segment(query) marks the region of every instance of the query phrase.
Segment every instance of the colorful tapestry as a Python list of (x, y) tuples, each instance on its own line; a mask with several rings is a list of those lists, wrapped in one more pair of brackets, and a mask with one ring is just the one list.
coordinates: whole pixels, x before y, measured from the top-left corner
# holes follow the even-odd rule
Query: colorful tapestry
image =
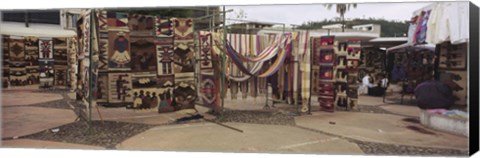
[(173, 37), (173, 29), (172, 22), (171, 20), (167, 18), (163, 18), (159, 16), (156, 17), (155, 28), (155, 32), (157, 37)]
[(156, 47), (154, 44), (154, 40), (153, 37), (131, 37), (131, 45), (130, 43), (131, 49), (131, 67), (132, 71), (137, 72), (154, 72), (157, 70)]
[(57, 66), (55, 64), (54, 69), (54, 85), (57, 86), (67, 86), (67, 77), (68, 75), (67, 70), (67, 66), (61, 66), (63, 67)]
[(318, 101), (320, 104), (320, 110), (332, 112), (334, 111), (335, 97), (335, 79), (334, 75), (335, 71), (335, 55), (338, 50), (336, 48), (335, 36), (323, 36), (319, 38), (312, 38), (312, 75), (312, 94), (318, 95)]
[[(439, 63), (438, 68), (442, 70), (466, 70), (467, 60), (467, 55), (464, 53), (467, 52), (468, 47), (465, 44), (453, 45), (449, 42), (445, 42), (440, 45)], [(432, 62), (429, 62), (429, 58), (433, 58), (431, 57), (427, 57), (429, 53), (424, 53), (425, 55), (424, 59), (426, 64), (422, 65), (427, 65)], [(430, 55), (428, 56), (432, 56), (434, 55)]]
[(302, 107), (300, 111), (305, 112), (309, 111), (308, 106), (310, 102), (311, 79), (311, 59), (310, 46), (311, 40), (309, 36), (309, 31), (304, 31), (306, 32), (300, 32), (298, 38), (299, 42), (298, 47), (298, 52), (301, 57), (300, 56), (300, 60), (301, 82), (301, 87)]
[(79, 61), (80, 66), (79, 64), (80, 69), (79, 70), (80, 80), (78, 81), (79, 83), (79, 87), (78, 91), (80, 94), (84, 103), (86, 103), (87, 106), (89, 102), (90, 89), (91, 85), (90, 76), (90, 62), (89, 58), (83, 58), (83, 59)]
[(105, 30), (109, 29), (108, 28), (107, 13), (107, 11), (103, 10), (98, 10), (96, 11), (97, 15), (96, 14), (99, 28), (100, 31)]
[(131, 69), (131, 65), (130, 46), (130, 37), (128, 32), (122, 31), (109, 31), (109, 36), (108, 47), (109, 45), (108, 54), (108, 69), (111, 70), (120, 70), (127, 71)]
[(385, 62), (386, 60), (386, 52), (383, 50), (376, 48), (363, 48), (362, 50), (360, 63), (362, 66), (359, 70), (359, 76), (358, 76), (361, 80), (366, 74), (366, 72), (369, 72), (375, 75), (377, 74), (384, 73), (387, 71)]
[(26, 40), (22, 37), (15, 36), (11, 36), (9, 40), (9, 60), (12, 61), (25, 61), (25, 51), (24, 46), (25, 48), (24, 40)]
[(26, 66), (27, 80), (27, 84), (38, 84), (39, 82), (39, 67), (38, 63), (39, 53), (39, 43), (38, 45), (39, 39), (36, 37), (25, 37), (25, 58)]
[(347, 61), (346, 69), (348, 73), (347, 78), (348, 87), (347, 91), (348, 103), (348, 108), (356, 108), (358, 103), (357, 101), (358, 99), (358, 87), (357, 80), (359, 80), (359, 69), (360, 65), (361, 49), (361, 41), (357, 40), (348, 40), (347, 43), (347, 49), (346, 47), (347, 55), (346, 57)]
[(119, 104), (128, 105), (133, 103), (132, 85), (131, 74), (129, 73), (109, 73), (108, 76), (108, 100), (109, 104)]
[(52, 42), (51, 38), (40, 38), (39, 42), (39, 46), (40, 52), (39, 57), (40, 59), (49, 58), (53, 58), (53, 40)]
[(192, 19), (180, 19), (174, 18), (172, 19), (174, 31), (174, 65), (173, 67), (174, 73), (194, 72), (194, 52), (193, 47), (194, 43), (193, 34), (193, 23)]
[(325, 66), (321, 65), (319, 69), (319, 73), (317, 77), (319, 77), (319, 80), (324, 81), (332, 81), (334, 78), (334, 73), (333, 75), (334, 71), (333, 73), (334, 69), (333, 66)]
[(162, 92), (160, 88), (159, 81), (157, 78), (156, 74), (152, 74), (145, 73), (141, 74), (133, 74), (132, 77), (132, 85), (133, 101), (133, 105), (126, 108), (143, 109), (157, 109), (160, 103), (160, 97), (159, 97)]
[(67, 39), (65, 38), (53, 38), (53, 58), (55, 61), (55, 65), (68, 65), (67, 61), (68, 57), (67, 52)]
[(14, 36), (10, 36), (9, 43), (9, 75), (10, 85), (15, 86), (23, 86), (27, 84), (27, 68), (26, 70), (27, 62), (25, 61), (26, 53), (25, 55), (24, 42), (24, 38), (22, 37)]
[(158, 94), (159, 96), (159, 104), (158, 109), (157, 107), (159, 113), (167, 112), (171, 112), (175, 110), (173, 103), (174, 101), (174, 97), (173, 93), (174, 87), (174, 75), (161, 75), (163, 76), (158, 76), (158, 84), (160, 88), (158, 89), (160, 90)]
[(130, 31), (130, 35), (133, 36), (145, 36), (152, 37), (155, 35), (155, 31), (154, 30), (156, 18), (154, 16), (150, 16), (138, 14), (130, 14), (128, 17), (128, 26)]
[(187, 109), (191, 109), (195, 106), (194, 102), (197, 94), (194, 79), (194, 73), (192, 72), (190, 73), (175, 73), (175, 88), (173, 92), (174, 94), (176, 106), (174, 106), (176, 110)]
[(108, 51), (109, 37), (107, 19), (107, 11), (98, 11), (97, 14), (98, 24), (99, 28), (98, 32), (99, 36), (99, 51), (98, 70), (99, 72), (103, 72), (108, 71)]
[(345, 107), (345, 109), (348, 105), (348, 99), (347, 95), (348, 85), (346, 82), (341, 82), (337, 80), (337, 83), (335, 83), (335, 95), (336, 93), (335, 100), (335, 105), (339, 107)]
[(157, 74), (160, 75), (169, 75), (173, 74), (173, 59), (174, 55), (173, 50), (173, 45), (171, 44), (169, 45), (156, 45), (157, 58)]
[(176, 102), (175, 110), (188, 109), (194, 108), (194, 103), (196, 96), (195, 80), (193, 71), (195, 71), (194, 64), (194, 53), (193, 20), (191, 19), (187, 19), (173, 18), (171, 20), (173, 24), (174, 39), (173, 43), (174, 47), (173, 54), (174, 52), (173, 61), (173, 71), (175, 75), (175, 88), (173, 92), (175, 97), (175, 104)]
[(108, 103), (108, 93), (109, 95), (108, 86), (109, 82), (108, 81), (108, 73), (98, 73), (97, 82), (97, 87), (95, 92), (93, 92), (93, 95), (95, 98), (97, 105), (103, 105)]
[(78, 47), (77, 39), (74, 37), (70, 38), (68, 38), (68, 56), (69, 74), (69, 79), (71, 90), (76, 90), (77, 84), (77, 73), (78, 69), (77, 56), (77, 45)]
[(28, 66), (38, 66), (39, 50), (39, 39), (36, 37), (26, 37), (25, 40), (25, 61), (26, 61)]
[(209, 69), (213, 68), (211, 58), (212, 60), (212, 50), (211, 52), (212, 46), (212, 37), (211, 33), (205, 32), (200, 32), (199, 35), (199, 41), (200, 59), (199, 64), (200, 62), (200, 69)]
[(217, 112), (221, 110), (220, 103), (220, 92), (218, 88), (219, 88), (220, 84), (219, 80), (215, 79), (213, 71), (209, 72), (202, 72), (201, 77), (200, 88), (201, 94), (201, 98), (203, 102), (203, 105), (212, 109), (213, 109)]
[(128, 31), (128, 14), (126, 13), (111, 11), (109, 11), (106, 13), (107, 17), (107, 25), (109, 29), (127, 29)]
[(86, 57), (90, 56), (91, 51), (90, 53), (91, 35), (91, 10), (88, 9), (83, 15), (84, 15), (83, 21), (82, 38), (83, 39), (82, 42), (83, 46), (82, 50), (82, 57)]
[(42, 88), (46, 88), (50, 87), (54, 85), (54, 70), (53, 68), (54, 64), (54, 60), (52, 59), (39, 59), (39, 65), (40, 69), (39, 70), (40, 74), (39, 75), (40, 87)]
[(9, 36), (1, 35), (2, 37), (2, 57), (3, 57), (1, 61), (2, 65), (2, 86), (3, 88), (7, 88), (8, 86), (10, 72), (9, 71), (9, 56), (10, 52), (9, 51)]

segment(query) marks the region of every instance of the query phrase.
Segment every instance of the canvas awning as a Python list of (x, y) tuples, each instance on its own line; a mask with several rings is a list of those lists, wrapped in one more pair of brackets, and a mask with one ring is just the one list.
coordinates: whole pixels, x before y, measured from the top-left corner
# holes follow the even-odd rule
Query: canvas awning
[(76, 36), (76, 32), (72, 30), (64, 30), (60, 25), (42, 24), (35, 24), (31, 23), (29, 27), (25, 27), (25, 23), (11, 22), (4, 22), (0, 23), (0, 34), (4, 35), (19, 36), (24, 36), (45, 37), (74, 37)]
[(413, 45), (412, 45), (408, 43), (404, 43), (404, 44), (399, 45), (388, 48), (387, 47), (387, 52), (393, 52), (402, 51), (411, 50), (415, 51), (426, 50), (435, 51), (435, 45), (431, 44)]

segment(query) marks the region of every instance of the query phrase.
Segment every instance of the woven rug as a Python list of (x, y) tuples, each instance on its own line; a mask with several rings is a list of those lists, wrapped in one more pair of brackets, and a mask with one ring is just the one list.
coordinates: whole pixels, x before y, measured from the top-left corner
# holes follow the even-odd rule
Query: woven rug
[(27, 84), (27, 68), (26, 70), (27, 63), (25, 60), (26, 55), (24, 47), (25, 46), (24, 42), (24, 38), (19, 36), (10, 36), (9, 43), (9, 73), (10, 85), (17, 86), (23, 86)]
[[(77, 58), (77, 45), (78, 47), (77, 39), (74, 37), (66, 39), (68, 40), (68, 61), (69, 69), (72, 70), (76, 70), (78, 69)], [(69, 79), (69, 83), (72, 90), (76, 90), (77, 84), (77, 79), (76, 75), (77, 75), (76, 71), (69, 71), (69, 76), (71, 76)]]
[(111, 30), (108, 33), (109, 35), (108, 47), (109, 45), (108, 53), (108, 69), (110, 70), (114, 70), (127, 71), (131, 70), (131, 65), (130, 44), (130, 38), (128, 30), (118, 31), (113, 31)]
[(130, 35), (133, 36), (140, 36), (153, 37), (155, 34), (155, 24), (156, 18), (155, 16), (151, 16), (139, 14), (132, 14), (128, 15), (128, 26), (130, 31)]
[(66, 38), (53, 38), (53, 58), (55, 61), (55, 65), (67, 66), (68, 65), (67, 60), (67, 42)]
[(152, 37), (143, 37), (137, 36), (133, 37), (132, 35), (130, 44), (131, 46), (131, 57), (132, 61), (131, 64), (132, 68), (132, 72), (153, 72), (157, 71), (157, 61), (156, 57), (157, 55), (156, 51), (156, 47), (154, 44), (154, 38)]
[(347, 57), (346, 55), (347, 61), (347, 68), (346, 68), (348, 72), (347, 80), (348, 86), (347, 94), (348, 100), (348, 104), (349, 108), (356, 108), (356, 107), (358, 103), (358, 84), (356, 83), (358, 79), (358, 73), (360, 65), (361, 48), (361, 44), (359, 40), (348, 40), (347, 43)]
[(220, 104), (220, 88), (219, 90), (220, 85), (220, 81), (215, 79), (215, 76), (213, 72), (205, 72), (205, 70), (204, 70), (201, 75), (200, 89), (201, 93), (201, 99), (203, 102), (204, 106), (208, 107), (218, 112), (220, 112), (221, 109)]
[(320, 104), (320, 110), (326, 111), (333, 112), (335, 108), (334, 103), (335, 99), (334, 82), (334, 65), (336, 48), (335, 37), (333, 36), (323, 36), (318, 38), (312, 38), (313, 42), (312, 46), (312, 82), (313, 84), (312, 93), (318, 95), (318, 100)]
[(108, 54), (109, 36), (108, 30), (107, 15), (107, 11), (102, 10), (95, 13), (97, 13), (98, 24), (99, 28), (98, 30), (99, 46), (99, 50), (98, 71), (100, 72), (104, 72), (108, 71), (108, 58), (109, 58)]
[(96, 91), (95, 91), (93, 96), (94, 96), (96, 101), (98, 105), (103, 105), (107, 103), (108, 103), (108, 93), (109, 95), (108, 86), (109, 82), (108, 81), (108, 73), (98, 73), (97, 82), (97, 87)]
[(131, 73), (127, 72), (123, 73), (109, 73), (108, 76), (108, 100), (109, 104), (131, 104), (133, 103), (132, 84)]
[(201, 31), (200, 33), (199, 31), (199, 41), (200, 59), (199, 64), (200, 62), (200, 69), (211, 69), (213, 68), (212, 59), (212, 34), (210, 33), (205, 32)]
[(173, 37), (173, 29), (172, 22), (169, 18), (165, 18), (158, 16), (156, 17), (155, 26), (155, 33), (156, 37)]
[(131, 108), (140, 109), (151, 109), (156, 110), (160, 104), (160, 97), (163, 92), (160, 88), (159, 80), (157, 78), (156, 74), (136, 73), (137, 74), (132, 74), (132, 88), (133, 100), (134, 104), (132, 104)]
[(83, 27), (81, 31), (82, 35), (81, 37), (82, 43), (82, 47), (80, 53), (82, 54), (78, 55), (82, 58), (88, 58), (90, 55), (91, 33), (91, 10), (86, 10), (83, 15), (84, 15), (83, 20)]
[(52, 59), (39, 59), (39, 65), (40, 69), (39, 70), (40, 74), (39, 77), (40, 87), (49, 87), (53, 86), (54, 82), (53, 83), (54, 77), (54, 70), (53, 68), (54, 64), (54, 60)]
[(25, 57), (27, 76), (27, 84), (38, 84), (39, 82), (39, 68), (38, 63), (39, 53), (39, 49), (38, 38), (36, 37), (25, 37)]
[(107, 15), (107, 27), (110, 29), (121, 29), (128, 30), (128, 15), (127, 13), (111, 11), (108, 11), (106, 15)]

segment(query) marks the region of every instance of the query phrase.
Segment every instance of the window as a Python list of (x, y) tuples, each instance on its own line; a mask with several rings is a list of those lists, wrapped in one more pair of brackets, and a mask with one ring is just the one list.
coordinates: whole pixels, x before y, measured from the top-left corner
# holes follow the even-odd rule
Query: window
[(77, 22), (79, 18), (79, 15), (77, 14), (66, 13), (66, 29), (76, 29), (77, 25)]
[(56, 24), (60, 24), (60, 11), (56, 10), (42, 11), (30, 11), (26, 10), (24, 11), (6, 11), (2, 12), (3, 21), (14, 22), (25, 22), (28, 17), (28, 23), (35, 23)]

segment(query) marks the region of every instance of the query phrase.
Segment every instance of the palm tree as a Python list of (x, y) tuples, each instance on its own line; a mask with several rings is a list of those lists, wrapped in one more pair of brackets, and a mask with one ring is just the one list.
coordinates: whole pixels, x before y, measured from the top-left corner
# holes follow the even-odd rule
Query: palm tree
[(347, 11), (350, 10), (351, 7), (356, 8), (357, 6), (357, 4), (355, 3), (348, 4), (346, 3), (342, 3), (340, 4), (325, 4), (326, 8), (330, 10), (333, 6), (334, 5), (336, 6), (336, 12), (340, 15), (342, 22), (342, 32), (344, 32), (345, 26), (345, 18), (344, 16)]

